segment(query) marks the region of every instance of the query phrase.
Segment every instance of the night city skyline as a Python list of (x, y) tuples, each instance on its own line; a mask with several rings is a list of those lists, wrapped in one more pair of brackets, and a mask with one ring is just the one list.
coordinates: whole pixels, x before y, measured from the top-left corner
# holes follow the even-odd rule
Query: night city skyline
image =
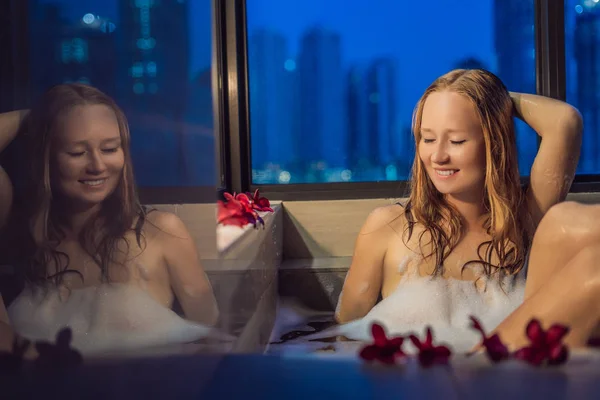
[[(424, 7), (386, 2), (386, 8), (370, 9), (362, 2), (347, 3), (344, 14), (328, 12), (335, 6), (341, 7), (341, 1), (332, 1), (319, 7), (308, 5), (299, 8), (271, 21), (269, 16), (283, 15), (276, 5), (264, 14), (258, 7), (259, 1), (248, 6), (248, 39), (254, 179), (256, 183), (296, 183), (326, 181), (406, 180), (414, 157), (414, 143), (410, 132), (413, 109), (425, 89), (435, 78), (455, 68), (482, 66), (499, 75), (512, 91), (535, 92), (534, 24), (533, 1), (505, 0), (482, 2), (465, 2), (460, 8), (436, 1), (427, 3), (427, 25), (407, 16), (425, 12)], [(517, 123), (517, 137), (521, 170), (527, 176), (536, 151), (537, 135), (523, 123)], [(369, 29), (356, 32), (357, 17)], [(451, 29), (440, 29), (438, 24), (452, 20)], [(402, 10), (403, 25), (398, 22), (399, 13), (394, 10)], [(303, 11), (315, 14), (304, 20)], [(342, 17), (349, 26), (343, 32)], [(414, 34), (406, 35), (407, 29), (414, 29)], [(293, 33), (285, 36), (283, 29)]]
[[(255, 183), (286, 183), (405, 179), (415, 154), (410, 129), (413, 108), (427, 86), (437, 77), (455, 68), (481, 66), (497, 74), (512, 91), (535, 92), (535, 53), (533, 0), (464, 0), (460, 5), (442, 0), (432, 0), (426, 3), (383, 0), (374, 5), (365, 1), (321, 0), (285, 1), (255, 0), (247, 2), (252, 153)], [(32, 25), (32, 32), (50, 28), (60, 41), (74, 31), (66, 50), (72, 56), (79, 51), (76, 35), (90, 16), (113, 22), (116, 29), (112, 39), (87, 30), (86, 45), (93, 49), (85, 63), (64, 61), (38, 71), (36, 91), (44, 86), (74, 79), (71, 74), (94, 75), (89, 82), (114, 95), (130, 116), (136, 146), (142, 178), (148, 184), (200, 180), (200, 169), (210, 169), (205, 159), (214, 159), (214, 146), (187, 142), (208, 135), (213, 135), (211, 77), (211, 8), (207, 0), (81, 0), (75, 3), (67, 0), (29, 0), (31, 16), (38, 15), (45, 4), (56, 4), (63, 19), (54, 21), (54, 28)], [(579, 172), (594, 173), (599, 169), (597, 132), (600, 128), (600, 95), (591, 89), (600, 86), (600, 63), (591, 54), (600, 53), (600, 39), (595, 32), (600, 28), (600, 8), (595, 0), (567, 0), (565, 15), (567, 63), (567, 101), (581, 109), (586, 127)], [(521, 173), (527, 175), (536, 152), (537, 134), (517, 120), (517, 137)], [(160, 44), (144, 50), (138, 41), (140, 13), (144, 6), (150, 10), (153, 33), (159, 32)], [(46, 61), (50, 50), (41, 46), (37, 58)], [(116, 54), (114, 66), (101, 59), (108, 53)], [(157, 168), (156, 158), (169, 168)]]

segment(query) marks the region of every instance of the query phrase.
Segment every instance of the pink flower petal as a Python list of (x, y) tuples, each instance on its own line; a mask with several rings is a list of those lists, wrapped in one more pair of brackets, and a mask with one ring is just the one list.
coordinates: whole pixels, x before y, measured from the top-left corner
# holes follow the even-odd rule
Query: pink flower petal
[(563, 364), (567, 361), (569, 353), (567, 346), (560, 344), (562, 345), (555, 346), (550, 349), (548, 357), (548, 365), (558, 365)]
[(431, 347), (433, 343), (433, 336), (432, 331), (430, 327), (427, 327), (426, 334), (425, 346)]
[(525, 347), (516, 351), (514, 355), (515, 358), (526, 362), (532, 365), (539, 366), (543, 361), (545, 357), (544, 353), (533, 347)]
[(546, 339), (549, 344), (560, 342), (569, 332), (570, 328), (564, 325), (558, 324), (554, 324), (547, 330), (546, 335)]
[(372, 361), (376, 359), (379, 353), (379, 349), (376, 346), (372, 345), (368, 345), (361, 349), (359, 356), (363, 359), (367, 361)]
[(412, 334), (408, 336), (410, 337), (409, 338), (415, 347), (421, 351), (424, 347), (419, 338), (417, 337), (413, 334)]
[(387, 337), (384, 328), (380, 325), (376, 323), (373, 323), (371, 328), (372, 332), (372, 336), (374, 340), (375, 345), (380, 346), (384, 346), (387, 342)]
[(534, 343), (538, 342), (545, 339), (545, 333), (542, 328), (540, 322), (536, 319), (531, 319), (526, 328), (526, 334), (529, 339)]
[(486, 348), (488, 356), (492, 361), (497, 362), (505, 359), (509, 357), (510, 353), (507, 347), (500, 339), (499, 334), (495, 334), (484, 341), (484, 345)]

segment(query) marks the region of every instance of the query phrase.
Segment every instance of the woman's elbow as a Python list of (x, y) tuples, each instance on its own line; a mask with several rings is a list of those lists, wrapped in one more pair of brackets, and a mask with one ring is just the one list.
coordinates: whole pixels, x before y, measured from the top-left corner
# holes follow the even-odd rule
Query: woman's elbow
[(570, 105), (566, 105), (564, 113), (562, 118), (561, 125), (564, 130), (575, 138), (581, 138), (583, 131), (583, 118), (581, 114), (578, 109)]
[(373, 296), (352, 296), (350, 295), (344, 296), (343, 291), (340, 295), (334, 316), (336, 322), (340, 324), (347, 323), (365, 316), (372, 308), (375, 302), (371, 300)]

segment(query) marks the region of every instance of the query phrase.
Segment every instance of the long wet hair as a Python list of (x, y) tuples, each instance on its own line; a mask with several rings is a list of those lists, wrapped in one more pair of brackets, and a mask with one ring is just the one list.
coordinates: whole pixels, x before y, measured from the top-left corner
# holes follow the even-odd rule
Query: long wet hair
[(421, 252), (427, 244), (432, 250), (425, 257), (435, 257), (434, 276), (443, 274), (444, 262), (465, 234), (463, 220), (460, 214), (435, 187), (427, 173), (418, 152), (421, 140), (421, 127), (424, 104), (431, 92), (450, 91), (460, 94), (470, 101), (479, 117), (484, 138), (486, 162), (483, 199), (486, 212), (484, 227), (492, 239), (478, 245), (478, 260), (467, 261), (462, 267), (463, 272), (467, 266), (475, 263), (483, 266), (484, 273), (488, 277), (497, 273), (499, 277), (516, 274), (522, 269), (530, 244), (530, 230), (527, 225), (528, 219), (524, 204), (524, 192), (520, 185), (514, 122), (512, 115), (513, 105), (508, 90), (499, 78), (488, 71), (477, 69), (470, 70), (458, 69), (437, 78), (427, 89), (417, 104), (413, 116), (413, 132), (417, 150), (412, 169), (410, 193), (404, 212), (407, 222), (408, 240), (417, 224), (424, 228), (418, 239)]
[[(113, 110), (118, 123), (124, 160), (124, 165), (117, 187), (102, 203), (97, 213), (91, 216), (82, 229), (78, 239), (83, 249), (101, 268), (103, 281), (109, 282), (109, 265), (119, 262), (118, 253), (123, 253), (123, 249), (119, 249), (120, 244), (126, 244), (125, 254), (130, 249), (125, 235), (134, 229), (138, 245), (142, 245), (142, 227), (146, 219), (146, 210), (140, 204), (135, 186), (130, 148), (130, 133), (126, 117), (114, 100), (96, 88), (81, 84), (62, 84), (53, 87), (46, 92), (22, 124), (18, 137), (17, 151), (20, 160), (26, 160), (26, 165), (19, 161), (14, 173), (16, 207), (12, 214), (11, 233), (15, 232), (14, 263), (23, 267), (25, 283), (44, 284), (51, 282), (59, 286), (65, 273), (76, 271), (69, 269), (69, 258), (67, 254), (58, 250), (58, 246), (65, 237), (60, 217), (69, 211), (61, 208), (60, 195), (52, 183), (53, 169), (52, 149), (62, 121), (74, 107), (90, 105), (103, 105)], [(48, 267), (55, 264), (56, 273), (50, 273)]]

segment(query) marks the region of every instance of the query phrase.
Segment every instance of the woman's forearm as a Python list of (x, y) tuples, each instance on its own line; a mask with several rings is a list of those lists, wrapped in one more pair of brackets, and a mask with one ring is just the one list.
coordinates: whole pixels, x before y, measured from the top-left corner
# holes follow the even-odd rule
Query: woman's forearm
[(30, 110), (18, 110), (14, 111), (0, 114), (0, 152), (2, 152), (12, 141), (15, 137), (19, 129), (21, 123), (26, 116)]
[(576, 108), (562, 101), (543, 96), (513, 92), (509, 92), (513, 102), (516, 115), (525, 122), (543, 138), (546, 134), (566, 134), (581, 135), (583, 125), (581, 116)]

